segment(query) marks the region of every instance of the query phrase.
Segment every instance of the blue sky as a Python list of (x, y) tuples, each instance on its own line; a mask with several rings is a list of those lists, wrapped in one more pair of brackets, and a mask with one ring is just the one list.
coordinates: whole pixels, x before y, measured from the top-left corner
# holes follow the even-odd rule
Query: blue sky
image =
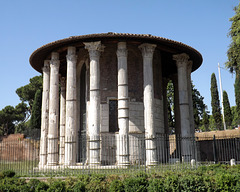
[[(227, 60), (227, 51), (231, 40), (227, 36), (231, 24), (229, 20), (234, 14), (233, 8), (240, 2), (235, 0), (161, 0), (87, 0), (43, 0), (39, 1), (27, 0), (13, 0), (7, 1), (1, 0), (0, 5), (0, 89), (0, 110), (7, 105), (16, 105), (20, 102), (15, 90), (24, 85), (28, 84), (30, 78), (40, 74), (29, 65), (29, 57), (34, 50), (47, 43), (72, 36), (96, 33), (113, 32), (150, 34), (167, 38), (182, 42), (198, 50), (203, 55), (203, 64), (198, 70), (192, 73), (192, 80), (196, 87), (204, 97), (204, 101), (211, 110), (210, 82), (211, 74), (215, 72), (219, 84), (217, 63), (224, 68), (224, 64)], [(226, 69), (221, 69), (222, 81), (223, 89), (227, 91), (231, 105), (235, 105), (234, 90), (234, 82), (235, 76), (229, 73)]]

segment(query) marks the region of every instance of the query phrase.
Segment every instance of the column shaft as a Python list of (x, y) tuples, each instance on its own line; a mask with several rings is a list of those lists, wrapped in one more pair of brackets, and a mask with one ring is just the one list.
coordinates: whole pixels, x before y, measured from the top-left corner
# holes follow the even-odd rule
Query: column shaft
[(187, 54), (183, 53), (184, 54), (174, 55), (173, 58), (176, 62), (178, 73), (178, 79), (179, 99), (180, 115), (181, 123), (181, 148), (182, 160), (185, 161), (190, 161), (192, 157), (191, 148), (192, 143), (191, 132), (190, 120), (189, 105), (188, 80), (187, 82), (187, 68), (189, 56)]
[(47, 138), (48, 134), (49, 108), (49, 95), (50, 77), (50, 62), (49, 60), (45, 60), (44, 62), (44, 66), (42, 70), (43, 72), (43, 84), (42, 103), (42, 107), (41, 126), (41, 131), (40, 150), (40, 158), (39, 165), (40, 167), (46, 165), (47, 163)]
[(60, 63), (59, 58), (59, 54), (55, 52), (53, 52), (51, 57), (50, 72), (50, 90), (49, 111), (49, 120), (48, 141), (48, 157), (47, 164), (50, 165), (57, 165), (58, 163), (58, 132), (59, 112), (59, 67)]
[(92, 166), (101, 164), (100, 163), (100, 89), (99, 91), (100, 85), (100, 66), (99, 61), (100, 53), (103, 49), (99, 40), (98, 42), (83, 43), (85, 44), (85, 48), (88, 49), (90, 58), (90, 103), (88, 119), (89, 119), (88, 125), (89, 133), (89, 152), (90, 150), (89, 164)]
[(66, 79), (67, 78), (63, 77), (61, 79), (61, 86), (60, 103), (60, 135), (59, 158), (59, 164), (64, 164), (65, 155), (65, 131), (66, 113)]
[(142, 50), (143, 60), (143, 66), (144, 86), (144, 123), (145, 129), (146, 149), (146, 165), (150, 165), (149, 166), (158, 164), (157, 163), (156, 144), (156, 136), (154, 124), (154, 96), (153, 75), (153, 55), (156, 45), (150, 44), (143, 44), (138, 47)]
[(68, 47), (67, 64), (67, 76), (66, 97), (66, 121), (65, 142), (65, 165), (74, 165), (76, 162), (76, 139), (77, 133), (76, 129), (77, 111), (77, 105), (76, 101), (77, 97), (76, 86), (76, 62), (77, 64), (76, 48), (74, 47)]
[(129, 165), (129, 140), (128, 136), (129, 126), (129, 108), (128, 87), (128, 82), (127, 61), (127, 52), (126, 43), (124, 42), (119, 42), (118, 45), (117, 55), (118, 59), (118, 118), (119, 134), (117, 140), (117, 145), (118, 165)]

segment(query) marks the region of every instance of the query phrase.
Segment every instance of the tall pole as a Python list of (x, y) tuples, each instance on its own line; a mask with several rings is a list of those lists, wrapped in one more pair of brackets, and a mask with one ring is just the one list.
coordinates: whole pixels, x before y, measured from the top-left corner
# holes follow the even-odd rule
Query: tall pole
[(222, 106), (222, 114), (223, 118), (224, 130), (226, 130), (226, 125), (224, 116), (224, 112), (223, 99), (223, 97), (222, 84), (221, 77), (220, 66), (218, 62), (218, 69), (219, 75), (220, 89), (221, 102)]

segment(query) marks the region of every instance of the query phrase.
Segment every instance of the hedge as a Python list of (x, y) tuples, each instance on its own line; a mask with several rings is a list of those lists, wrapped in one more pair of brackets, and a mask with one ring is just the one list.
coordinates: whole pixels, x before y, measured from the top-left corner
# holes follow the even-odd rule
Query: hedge
[(102, 175), (98, 174), (88, 175), (80, 175), (74, 178), (68, 178), (64, 180), (51, 178), (45, 182), (34, 179), (27, 181), (15, 175), (13, 171), (0, 172), (0, 192), (8, 191), (9, 192), (38, 192), (42, 191), (55, 192), (86, 192), (91, 191), (98, 192), (153, 192), (192, 191), (196, 192), (219, 191), (240, 191), (240, 165), (230, 167), (226, 165), (213, 165), (211, 166), (202, 166), (195, 170), (175, 171), (148, 173), (150, 174), (143, 173), (119, 175)]

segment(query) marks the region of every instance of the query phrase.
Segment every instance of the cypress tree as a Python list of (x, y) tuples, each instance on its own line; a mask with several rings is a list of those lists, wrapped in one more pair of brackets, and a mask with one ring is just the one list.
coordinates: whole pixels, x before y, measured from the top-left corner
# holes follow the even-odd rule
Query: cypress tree
[(235, 89), (235, 97), (236, 107), (237, 123), (239, 126), (240, 122), (240, 71), (236, 71), (236, 75), (234, 87)]
[(225, 122), (227, 127), (231, 126), (233, 118), (231, 110), (229, 101), (227, 92), (225, 91), (223, 91), (223, 100), (224, 114)]
[(221, 130), (222, 128), (222, 124), (221, 111), (219, 97), (217, 83), (215, 73), (212, 73), (211, 78), (211, 99), (212, 113), (216, 128), (216, 129)]
[(32, 130), (35, 129), (40, 129), (41, 127), (41, 109), (42, 97), (42, 93), (41, 89), (40, 89), (36, 91), (34, 100), (32, 108), (32, 113), (30, 121), (30, 127)]
[(209, 131), (209, 116), (206, 111), (204, 108), (204, 110), (202, 120), (202, 124), (204, 128), (204, 131)]

